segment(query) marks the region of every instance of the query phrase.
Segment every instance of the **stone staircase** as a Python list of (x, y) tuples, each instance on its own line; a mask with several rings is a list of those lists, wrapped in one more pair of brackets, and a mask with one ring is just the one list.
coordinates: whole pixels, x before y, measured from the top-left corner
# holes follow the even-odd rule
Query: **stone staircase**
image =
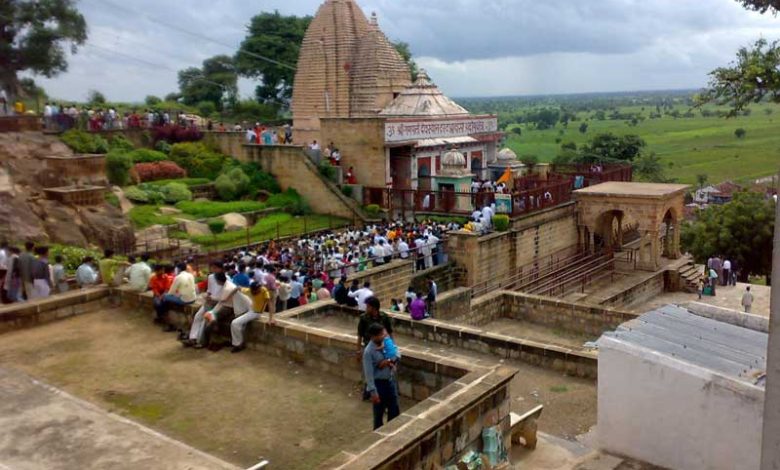
[(677, 270), (680, 277), (680, 287), (685, 291), (691, 293), (696, 293), (698, 288), (698, 280), (703, 272), (705, 266), (696, 264), (692, 259), (688, 259), (687, 263), (680, 266)]

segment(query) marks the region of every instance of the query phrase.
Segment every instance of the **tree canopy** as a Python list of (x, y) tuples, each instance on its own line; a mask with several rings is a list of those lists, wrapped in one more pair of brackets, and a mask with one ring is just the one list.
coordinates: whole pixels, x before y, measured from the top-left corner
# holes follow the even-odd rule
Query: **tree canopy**
[[(262, 81), (255, 91), (257, 100), (264, 103), (287, 104), (291, 98), (295, 71), (302, 42), (307, 28), (311, 21), (312, 17), (283, 16), (276, 10), (274, 13), (265, 12), (253, 17), (247, 29), (247, 36), (242, 42), (235, 57), (236, 68), (240, 75)], [(278, 64), (263, 59), (258, 56), (273, 58)]]
[(78, 46), (83, 44), (87, 38), (86, 21), (76, 8), (74, 0), (5, 0), (0, 3), (0, 85), (12, 99), (21, 92), (18, 72), (27, 71), (47, 77), (52, 77), (67, 70), (67, 63), (65, 46), (70, 46), (70, 52), (75, 53)]
[(748, 275), (757, 275), (770, 276), (771, 266), (774, 223), (774, 204), (771, 199), (767, 200), (762, 193), (740, 192), (734, 195), (733, 201), (723, 205), (714, 205), (699, 213), (698, 219), (694, 222), (684, 224), (681, 236), (683, 248), (693, 254), (698, 263), (704, 263), (711, 256), (721, 254), (735, 262), (740, 272), (740, 281), (746, 281)]
[(623, 161), (630, 162), (640, 155), (643, 149), (647, 145), (645, 141), (637, 135), (630, 134), (621, 136), (617, 136), (611, 133), (603, 133), (595, 136), (589, 143), (582, 146), (579, 153), (591, 161)]
[(179, 71), (178, 78), (182, 102), (188, 105), (195, 105), (205, 102), (213, 103), (216, 109), (221, 110), (225, 102), (234, 103), (238, 94), (237, 75), (233, 58), (226, 55), (218, 55), (204, 61), (201, 68), (192, 67)]
[(780, 0), (738, 0), (745, 8), (763, 13), (771, 11), (776, 14), (780, 9)]

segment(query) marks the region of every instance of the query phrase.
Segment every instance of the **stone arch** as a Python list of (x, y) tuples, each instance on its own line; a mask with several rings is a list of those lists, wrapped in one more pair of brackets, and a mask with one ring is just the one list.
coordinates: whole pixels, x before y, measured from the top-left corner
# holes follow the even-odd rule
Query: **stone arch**
[(597, 219), (594, 234), (594, 248), (598, 251), (605, 251), (609, 252), (621, 250), (623, 245), (623, 220), (625, 217), (625, 212), (618, 209), (612, 209), (602, 213)]
[(680, 229), (681, 231), (680, 217), (674, 207), (668, 207), (662, 218), (660, 230), (662, 238), (662, 255), (670, 259), (676, 259), (680, 257)]

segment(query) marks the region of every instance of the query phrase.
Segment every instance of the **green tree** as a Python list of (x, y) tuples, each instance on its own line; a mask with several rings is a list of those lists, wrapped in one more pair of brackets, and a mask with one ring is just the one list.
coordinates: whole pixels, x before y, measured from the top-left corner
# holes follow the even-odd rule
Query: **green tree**
[(776, 14), (780, 9), (780, 0), (738, 0), (745, 8), (763, 13), (771, 10)]
[[(262, 103), (287, 104), (291, 97), (296, 65), (305, 33), (311, 21), (311, 17), (283, 16), (276, 10), (274, 13), (265, 12), (253, 17), (247, 29), (247, 36), (242, 42), (235, 57), (235, 62), (238, 73), (243, 76), (258, 80), (262, 83), (255, 90), (256, 99)], [(261, 57), (272, 58), (270, 61)]]
[(611, 133), (603, 133), (595, 136), (589, 143), (582, 146), (580, 153), (584, 156), (591, 160), (616, 161), (632, 161), (641, 154), (646, 142), (637, 135), (630, 134), (622, 136), (617, 136)]
[(741, 139), (745, 137), (746, 135), (746, 130), (743, 128), (739, 128), (735, 130), (735, 136), (739, 139)]
[(707, 183), (708, 179), (708, 175), (706, 174), (698, 174), (696, 177), (697, 182), (699, 187), (699, 189), (703, 189), (704, 185)]
[(411, 74), (412, 81), (416, 80), (419, 72), (419, 68), (417, 63), (413, 59), (413, 55), (411, 51), (410, 47), (408, 43), (401, 41), (391, 43), (409, 67)]
[(238, 92), (237, 82), (238, 78), (233, 58), (226, 55), (218, 55), (204, 61), (201, 68), (191, 67), (179, 72), (178, 79), (182, 100), (185, 104), (194, 106), (201, 102), (207, 101), (213, 103), (217, 110), (222, 110), (226, 105), (231, 106), (235, 103)]
[(589, 127), (587, 123), (584, 122), (580, 124), (579, 128), (579, 132), (583, 134), (587, 133)]
[(0, 85), (12, 102), (18, 96), (21, 90), (18, 73), (27, 71), (50, 78), (62, 72), (66, 71), (68, 67), (65, 46), (69, 46), (70, 53), (74, 53), (87, 39), (86, 21), (78, 11), (73, 0), (5, 0), (0, 3)]
[(106, 104), (107, 100), (104, 94), (97, 90), (90, 90), (87, 95), (87, 103), (92, 106), (101, 106)]
[(699, 263), (703, 263), (714, 254), (722, 254), (736, 263), (741, 281), (745, 283), (750, 275), (762, 275), (767, 277), (771, 274), (772, 242), (774, 226), (774, 204), (771, 199), (766, 199), (763, 194), (751, 192), (739, 192), (734, 195), (734, 200), (724, 205), (714, 205), (700, 212), (697, 220), (683, 225), (681, 240), (684, 250), (692, 253)]
[(162, 101), (159, 97), (151, 95), (149, 95), (145, 97), (145, 104), (149, 106), (154, 106), (161, 103)]
[(669, 181), (666, 176), (660, 159), (653, 151), (652, 153), (642, 154), (637, 157), (633, 162), (634, 175), (636, 176), (639, 181), (658, 183), (665, 183)]

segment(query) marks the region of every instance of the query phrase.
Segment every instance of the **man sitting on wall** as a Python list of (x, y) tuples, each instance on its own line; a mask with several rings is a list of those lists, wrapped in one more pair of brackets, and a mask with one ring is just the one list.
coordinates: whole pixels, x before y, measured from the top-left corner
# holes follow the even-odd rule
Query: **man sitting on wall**
[(232, 310), (233, 306), (233, 297), (238, 288), (235, 284), (228, 280), (224, 272), (214, 273), (214, 279), (219, 286), (219, 293), (218, 302), (210, 309), (202, 308), (196, 313), (191, 326), (188, 339), (183, 341), (184, 347), (194, 347), (198, 349), (205, 347), (205, 339), (206, 327), (210, 324), (217, 321), (220, 315), (227, 314), (227, 310)]

